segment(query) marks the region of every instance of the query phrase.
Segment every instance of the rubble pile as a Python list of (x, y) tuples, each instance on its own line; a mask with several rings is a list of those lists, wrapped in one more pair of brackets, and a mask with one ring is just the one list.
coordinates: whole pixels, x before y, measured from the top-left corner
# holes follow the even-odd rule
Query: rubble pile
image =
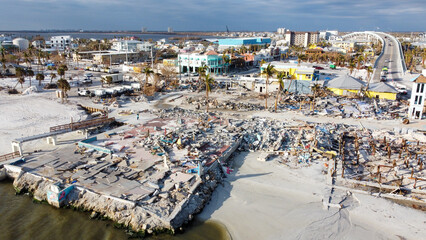
[(398, 118), (405, 116), (408, 108), (407, 102), (401, 101), (394, 101), (382, 99), (367, 99), (363, 100), (358, 98), (352, 98), (337, 96), (330, 96), (312, 99), (314, 97), (309, 97), (294, 95), (289, 95), (283, 98), (282, 98), (278, 107), (280, 111), (291, 110), (302, 110), (302, 113), (306, 115), (320, 115), (345, 118), (373, 118), (379, 120), (388, 120)]

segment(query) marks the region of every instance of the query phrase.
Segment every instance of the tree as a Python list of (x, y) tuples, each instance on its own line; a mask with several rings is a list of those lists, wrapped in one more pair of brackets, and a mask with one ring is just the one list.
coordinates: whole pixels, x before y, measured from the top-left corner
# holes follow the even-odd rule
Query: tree
[(231, 61), (230, 57), (224, 54), (223, 53), (222, 60), (223, 58), (223, 63), (225, 67), (225, 73), (229, 72), (228, 71), (229, 66), (231, 62)]
[(302, 60), (306, 60), (306, 55), (302, 54), (298, 54), (298, 66), (300, 66), (300, 65), (302, 61)]
[(17, 78), (17, 83), (14, 88), (19, 84), (21, 84), (21, 88), (23, 88), (23, 84), (25, 81), (25, 77), (26, 71), (24, 69), (20, 68), (16, 68), (16, 72), (15, 74), (18, 79)]
[(268, 109), (267, 98), (268, 100), (268, 92), (269, 78), (272, 77), (275, 71), (274, 65), (268, 64), (266, 68), (264, 69), (262, 73), (266, 75), (266, 85), (265, 92), (266, 90), (265, 104), (265, 108)]
[(63, 98), (65, 95), (65, 99), (67, 95), (67, 91), (71, 90), (69, 82), (65, 79), (64, 78), (60, 78), (57, 82), (57, 86), (62, 90), (63, 94), (61, 96), (61, 100), (63, 104), (64, 100)]
[(350, 74), (352, 74), (353, 71), (355, 67), (355, 65), (352, 61), (349, 65)]
[(371, 75), (373, 72), (373, 68), (370, 66), (368, 66), (367, 69), (367, 85), (366, 89), (368, 90), (368, 89), (372, 75)]
[(39, 82), (39, 86), (41, 86), (41, 83), (44, 79), (45, 78), (43, 74), (39, 73), (37, 74), (36, 75), (36, 80), (40, 81)]
[(108, 85), (109, 86), (112, 84), (113, 80), (112, 76), (106, 76), (105, 79), (105, 81)]
[(143, 74), (145, 74), (145, 78), (144, 91), (146, 90), (148, 82), (148, 78), (152, 76), (154, 73), (152, 69), (148, 67), (145, 67), (142, 71)]
[(3, 70), (7, 69), (6, 68), (6, 64), (5, 66), (6, 61), (6, 57), (5, 50), (2, 46), (0, 49), (1, 58), (0, 60), (2, 64)]
[(202, 66), (197, 69), (198, 75), (199, 73), (198, 79), (198, 83), (200, 87), (200, 85), (203, 77), (204, 78), (206, 75), (206, 73), (208, 69), (208, 66), (204, 64), (202, 64)]
[(65, 73), (66, 69), (65, 71), (65, 68), (61, 67), (60, 66), (57, 70), (58, 75), (62, 78), (64, 77)]
[(51, 84), (54, 78), (55, 79), (57, 77), (56, 74), (52, 72), (50, 75), (51, 78), (50, 83)]
[(206, 102), (207, 100), (206, 109), (207, 113), (209, 109), (208, 108), (209, 104), (208, 103), (209, 97), (209, 93), (211, 90), (211, 86), (215, 83), (215, 79), (209, 74), (208, 74), (204, 76), (204, 81), (206, 88)]
[(34, 72), (30, 69), (26, 71), (26, 75), (29, 76), (29, 81), (31, 87), (32, 85), (32, 77), (34, 76)]
[(364, 56), (363, 55), (359, 55), (357, 59), (357, 70), (359, 70), (361, 65), (362, 61), (364, 61)]
[(275, 112), (277, 112), (277, 107), (279, 99), (282, 89), (284, 89), (284, 83), (283, 79), (285, 76), (284, 72), (278, 72), (277, 75), (277, 77), (279, 85), (279, 90), (278, 88), (275, 104)]

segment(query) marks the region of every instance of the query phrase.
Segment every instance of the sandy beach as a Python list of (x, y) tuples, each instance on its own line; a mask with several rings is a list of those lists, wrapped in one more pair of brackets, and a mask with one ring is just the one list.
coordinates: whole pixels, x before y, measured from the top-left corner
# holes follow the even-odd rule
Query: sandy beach
[(225, 224), (233, 239), (423, 239), (426, 234), (426, 213), (398, 205), (384, 199), (362, 194), (354, 193), (347, 195), (347, 191), (335, 190), (331, 197), (344, 200), (342, 209), (332, 208), (324, 209), (322, 202), (325, 195), (330, 192), (330, 187), (325, 184), (325, 176), (321, 174), (321, 164), (314, 164), (308, 168), (290, 169), (273, 160), (266, 162), (261, 162), (257, 160), (258, 153), (241, 153), (234, 158), (234, 172), (229, 175), (223, 185), (217, 188), (210, 202), (198, 217), (203, 220), (213, 219)]

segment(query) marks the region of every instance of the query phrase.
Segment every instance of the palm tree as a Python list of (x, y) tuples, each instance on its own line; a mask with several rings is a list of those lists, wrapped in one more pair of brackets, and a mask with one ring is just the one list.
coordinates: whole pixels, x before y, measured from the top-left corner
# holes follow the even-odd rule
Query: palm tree
[(5, 50), (2, 46), (0, 49), (1, 58), (0, 60), (2, 64), (3, 70), (7, 69), (6, 68), (5, 62), (6, 64)]
[(225, 67), (225, 73), (227, 73), (229, 65), (231, 62), (231, 61), (230, 57), (224, 54), (223, 53), (222, 59), (223, 57), (223, 63)]
[(109, 86), (112, 84), (113, 80), (112, 76), (106, 76), (105, 79), (105, 81), (108, 85)]
[(202, 66), (197, 69), (198, 75), (199, 73), (198, 80), (198, 84), (202, 84), (201, 83), (202, 78), (204, 78), (208, 69), (208, 66), (204, 64), (202, 64)]
[(51, 84), (53, 79), (55, 79), (57, 77), (55, 73), (52, 72), (50, 75), (51, 78), (50, 83)]
[(269, 78), (272, 77), (275, 71), (274, 66), (270, 64), (269, 63), (265, 69), (264, 69), (262, 73), (266, 75), (266, 87), (265, 92), (266, 90), (265, 104), (265, 108), (268, 109), (267, 98), (268, 100), (268, 92)]
[(34, 73), (33, 70), (30, 69), (26, 71), (26, 75), (29, 76), (29, 81), (31, 87), (32, 85), (32, 80), (31, 82), (33, 75), (34, 77)]
[(62, 78), (63, 78), (65, 74), (65, 70), (66, 71), (64, 67), (60, 66), (57, 70), (58, 75)]
[(211, 90), (211, 85), (213, 85), (215, 81), (215, 79), (209, 74), (207, 74), (204, 78), (204, 82), (206, 86), (206, 102), (207, 100), (206, 108), (206, 112), (208, 112), (208, 107), (209, 93)]
[(64, 78), (60, 78), (57, 82), (57, 86), (62, 90), (63, 94), (62, 93), (61, 97), (62, 104), (64, 101), (63, 97), (65, 96), (66, 98), (67, 94), (65, 93), (71, 89), (70, 86), (69, 82), (65, 79)]
[(355, 67), (355, 65), (352, 61), (349, 65), (350, 74), (352, 74), (353, 71)]
[(277, 112), (277, 108), (278, 102), (282, 89), (284, 89), (284, 84), (283, 79), (285, 76), (284, 72), (279, 72), (278, 74), (277, 72), (277, 77), (279, 85), (279, 90), (278, 88), (275, 104), (275, 112)]
[(152, 69), (148, 67), (145, 67), (142, 71), (143, 75), (144, 73), (145, 75), (146, 80), (145, 78), (144, 90), (145, 92), (148, 82), (148, 78), (152, 76), (154, 73)]
[(23, 88), (23, 84), (25, 81), (25, 74), (26, 74), (24, 69), (20, 68), (16, 68), (16, 72), (15, 74), (18, 79), (17, 83), (14, 88), (19, 84), (21, 84), (21, 88)]
[(363, 55), (359, 55), (357, 59), (357, 70), (359, 70), (361, 65), (361, 62), (364, 61), (364, 56)]
[(44, 76), (43, 74), (39, 73), (37, 74), (36, 75), (36, 80), (40, 81), (39, 82), (39, 86), (41, 86), (41, 81), (43, 81), (45, 77)]
[(306, 55), (302, 54), (299, 54), (298, 57), (298, 66), (300, 66), (302, 60), (306, 60)]

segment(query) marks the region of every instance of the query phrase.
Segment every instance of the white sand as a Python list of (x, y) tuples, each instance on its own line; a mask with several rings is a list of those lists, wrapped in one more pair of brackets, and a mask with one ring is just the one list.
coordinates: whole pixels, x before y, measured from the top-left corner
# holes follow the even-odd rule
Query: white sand
[[(360, 194), (353, 194), (352, 201), (348, 203), (349, 207), (341, 210), (334, 208), (323, 210), (322, 199), (324, 194), (330, 191), (321, 172), (321, 164), (315, 164), (309, 168), (291, 170), (272, 161), (260, 162), (256, 160), (259, 153), (243, 153), (234, 158), (235, 172), (230, 175), (223, 186), (219, 186), (213, 195), (212, 199), (200, 215), (200, 219), (204, 220), (211, 219), (224, 223), (234, 239), (400, 239), (398, 235), (408, 239), (423, 239), (426, 234), (426, 213), (403, 207), (386, 200)], [(345, 192), (335, 190), (334, 197)]]
[[(53, 98), (54, 94), (53, 92), (30, 94), (32, 95), (9, 95), (3, 92), (0, 95), (0, 136), (0, 155), (12, 152), (11, 141), (17, 138), (48, 132), (51, 126), (69, 123), (73, 117), (73, 121), (78, 121), (86, 118), (85, 113), (78, 110), (76, 104), (61, 104), (59, 99)], [(43, 140), (39, 140), (29, 143), (31, 149), (35, 149), (38, 146), (42, 147), (46, 145)]]

